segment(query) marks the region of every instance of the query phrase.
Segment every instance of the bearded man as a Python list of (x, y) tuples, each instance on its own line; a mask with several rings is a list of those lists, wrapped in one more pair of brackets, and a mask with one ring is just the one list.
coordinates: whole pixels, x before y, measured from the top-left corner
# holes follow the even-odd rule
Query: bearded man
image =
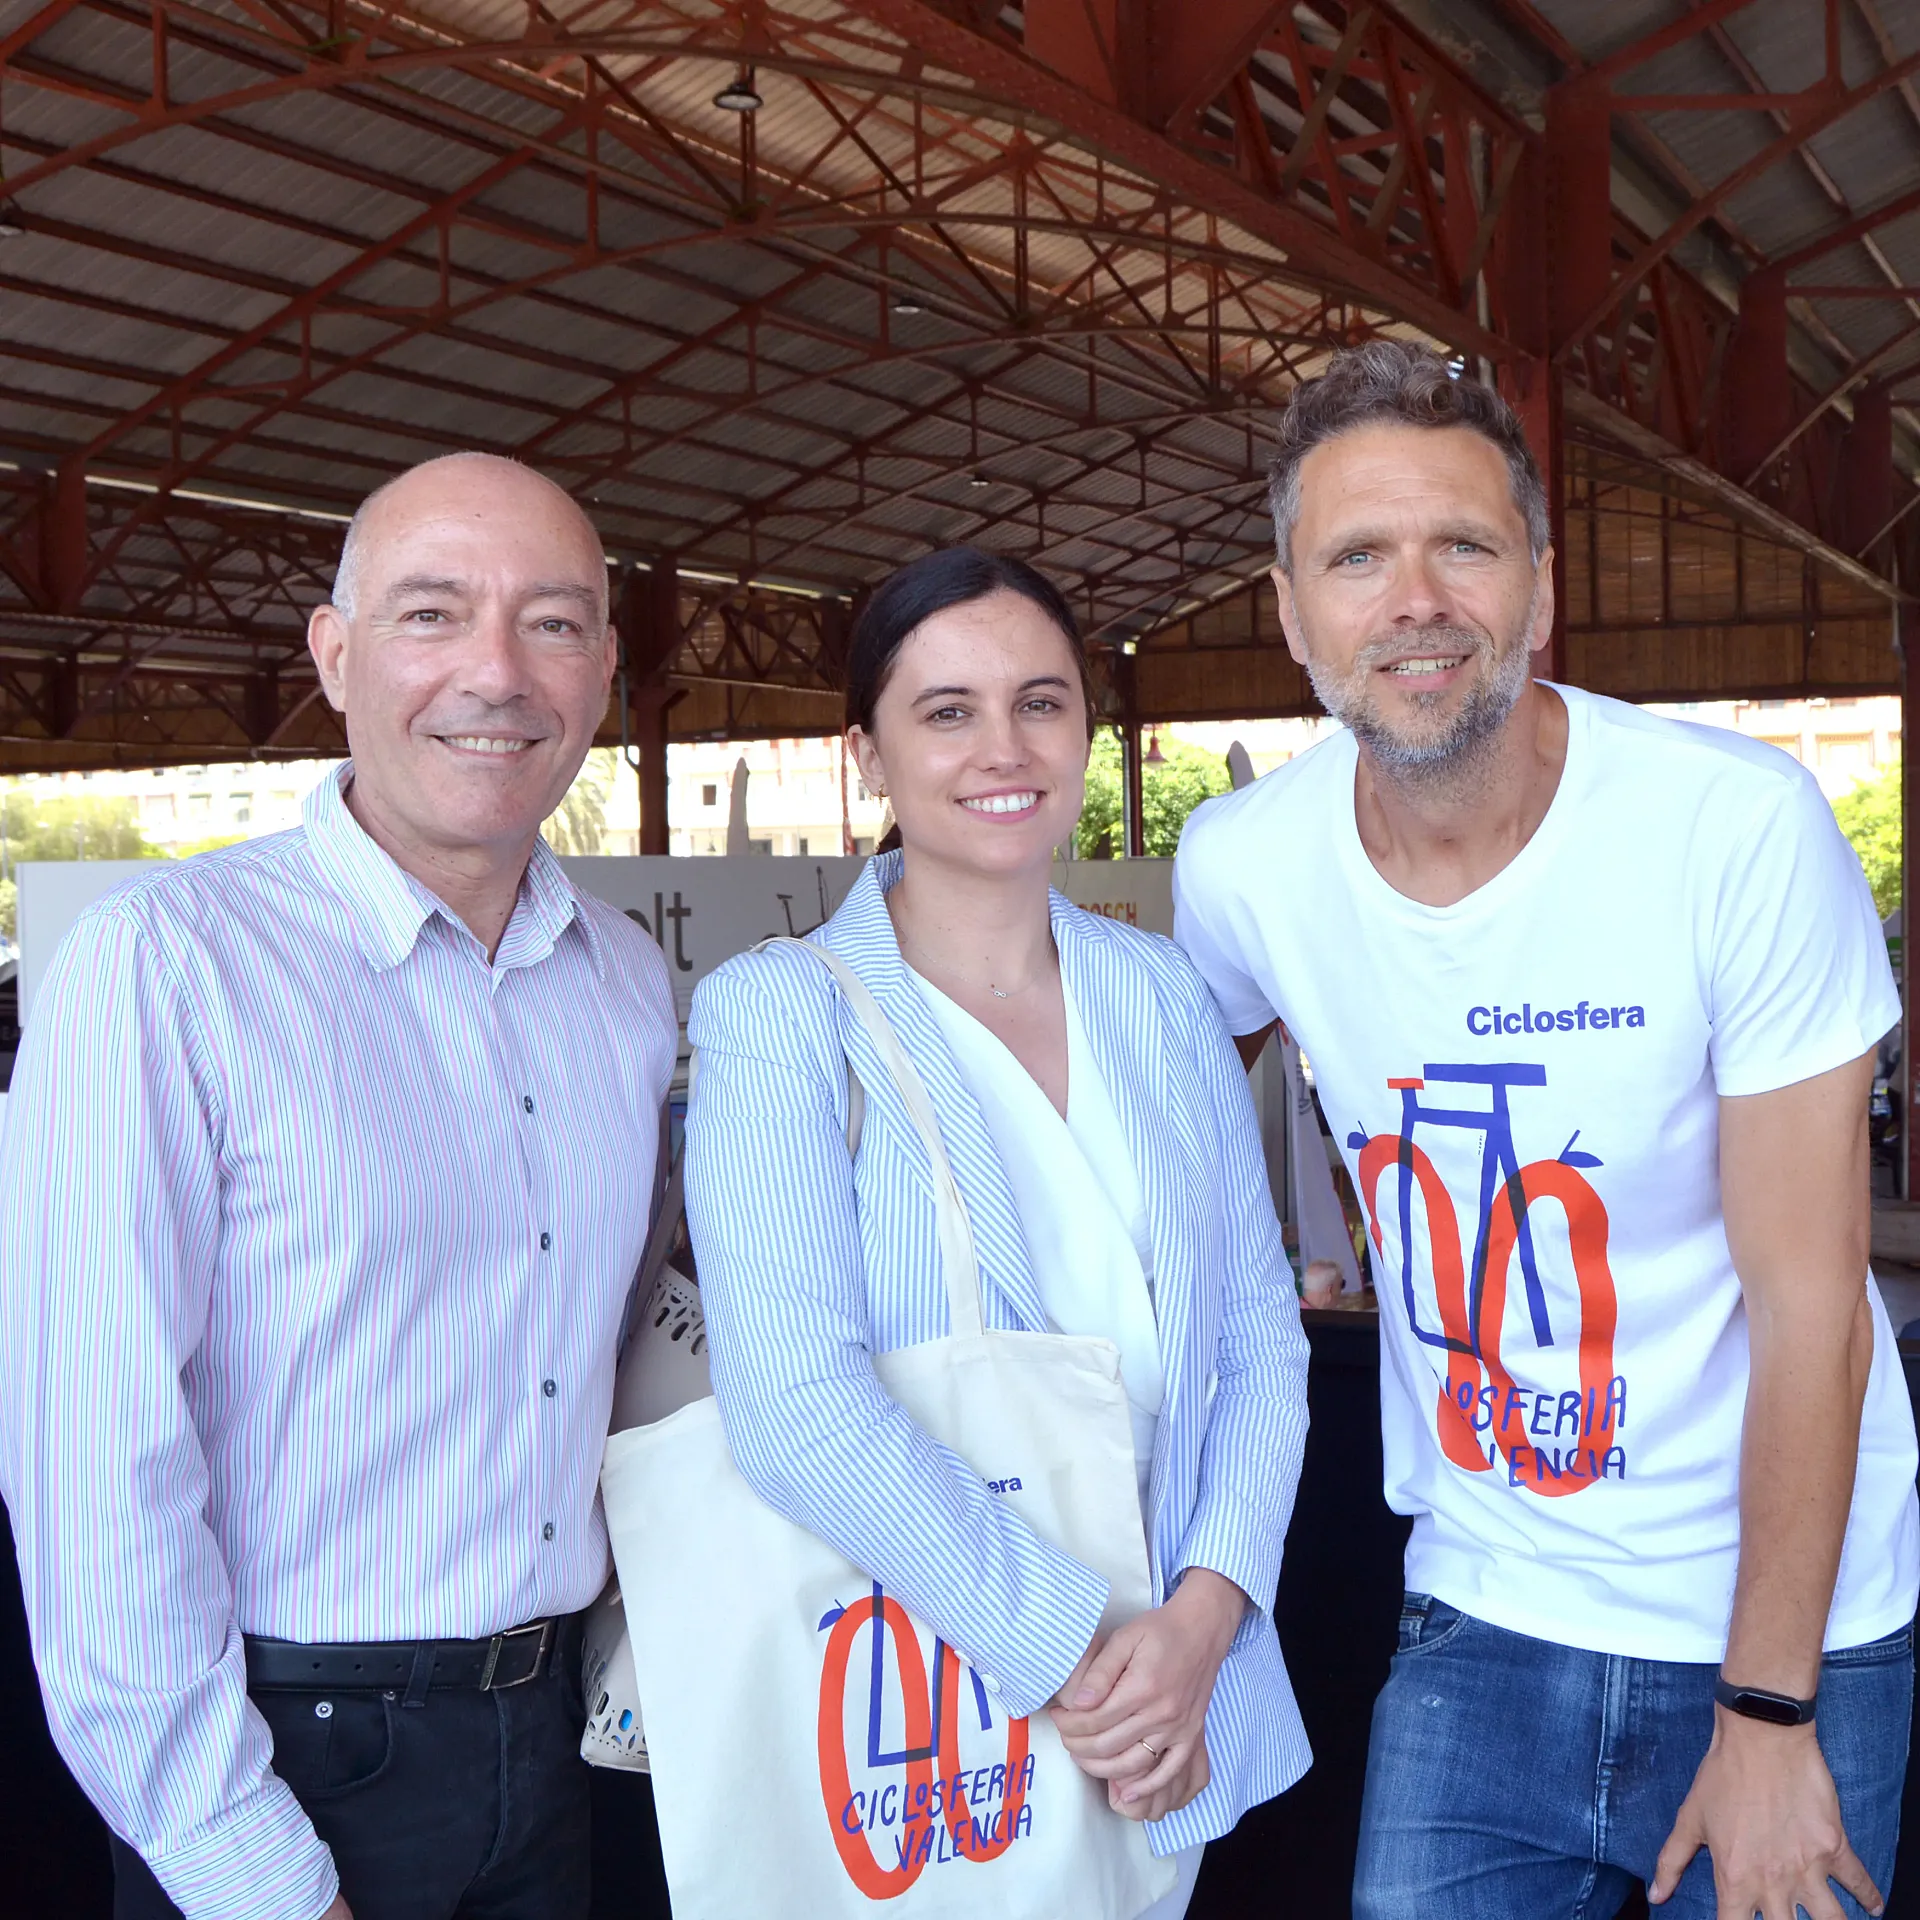
[(1292, 398), (1272, 479), (1278, 608), (1290, 649), (1345, 732), (1193, 816), (1176, 866), (1177, 928), (1251, 1060), (1277, 1017), (1301, 1040), (1370, 1226), (1380, 1302), (1386, 1497), (1412, 1520), (1398, 1654), (1375, 1709), (1354, 1908), (1358, 1920), (1522, 1920), (1615, 1914), (1635, 1881), (1688, 1920), (1827, 1920), (1881, 1910), (1894, 1856), (1914, 1678), (1911, 1630), (1920, 1575), (1913, 1424), (1888, 1319), (1868, 1276), (1867, 1106), (1873, 1046), (1901, 1012), (1864, 877), (1812, 778), (1776, 749), (1533, 678), (1554, 609), (1546, 497), (1517, 420), (1499, 398), (1423, 349), (1382, 341), (1343, 355)]

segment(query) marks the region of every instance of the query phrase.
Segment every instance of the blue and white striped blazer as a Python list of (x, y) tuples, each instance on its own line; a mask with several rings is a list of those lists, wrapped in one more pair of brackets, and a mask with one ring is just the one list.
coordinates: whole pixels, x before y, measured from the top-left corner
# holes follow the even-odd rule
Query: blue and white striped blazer
[[(921, 1432), (877, 1384), (870, 1357), (949, 1333), (928, 1161), (888, 1075), (824, 969), (778, 947), (732, 959), (696, 989), (689, 1033), (701, 1062), (688, 1130), (685, 1189), (719, 1406), (739, 1470), (765, 1500), (867, 1570), (970, 1661), (1012, 1716), (1040, 1710), (1067, 1677), (1099, 1622), (1106, 1582), (1032, 1533), (960, 1458)], [(1085, 913), (1055, 893), (1051, 922), (1061, 961), (1138, 1165), (1152, 1236), (1166, 1387), (1152, 1473), (1150, 1547), (1156, 1602), (1188, 1567), (1215, 1568), (1255, 1599), (1220, 1673), (1206, 1727), (1212, 1782), (1193, 1803), (1153, 1826), (1153, 1850), (1166, 1855), (1228, 1831), (1247, 1808), (1283, 1791), (1307, 1769), (1309, 1752), (1270, 1616), (1305, 1437), (1307, 1353), (1244, 1073), (1206, 986), (1172, 942)], [(973, 1226), (990, 1327), (1047, 1330), (1014, 1200), (983, 1116), (902, 961), (883, 898), (902, 865), (892, 853), (872, 860), (843, 906), (813, 937), (844, 957), (868, 984), (924, 1077)], [(858, 1155), (849, 1160), (846, 1138), (849, 1059), (868, 1096)]]

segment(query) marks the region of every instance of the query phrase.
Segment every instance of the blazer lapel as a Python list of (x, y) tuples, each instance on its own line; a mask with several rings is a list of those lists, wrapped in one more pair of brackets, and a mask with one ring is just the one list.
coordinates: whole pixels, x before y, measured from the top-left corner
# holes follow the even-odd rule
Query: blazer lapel
[(1183, 1101), (1171, 1087), (1170, 1054), (1185, 1038), (1167, 1033), (1147, 972), (1061, 895), (1053, 898), (1053, 928), (1063, 970), (1108, 1087), (1134, 1162), (1147, 1213), (1155, 1266), (1154, 1291), (1166, 1382), (1162, 1421), (1183, 1419), (1196, 1398), (1204, 1404), (1205, 1379), (1189, 1379), (1176, 1362), (1199, 1351), (1193, 1328), (1197, 1250), (1192, 1225), (1208, 1202), (1210, 1185)]
[[(895, 853), (873, 857), (843, 904), (818, 935), (854, 968), (881, 1006), (921, 1076), (940, 1121), (944, 1143), (970, 1219), (992, 1323), (990, 1296), (997, 1292), (1011, 1310), (1017, 1328), (1038, 1332), (1048, 1326), (1012, 1193), (981, 1109), (960, 1073), (945, 1039), (902, 960), (883, 896), (900, 876), (902, 857)], [(913, 1126), (877, 1053), (854, 1015), (841, 1007), (841, 1036), (872, 1105), (881, 1104), (908, 1141), (916, 1171), (925, 1167)]]

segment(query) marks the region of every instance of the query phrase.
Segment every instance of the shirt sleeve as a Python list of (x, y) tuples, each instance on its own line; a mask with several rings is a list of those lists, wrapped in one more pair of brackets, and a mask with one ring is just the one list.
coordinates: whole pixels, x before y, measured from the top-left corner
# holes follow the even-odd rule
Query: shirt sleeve
[(1709, 959), (1710, 1055), (1717, 1091), (1725, 1097), (1779, 1089), (1857, 1059), (1899, 1020), (1901, 1012), (1881, 928), (1860, 863), (1812, 777), (1796, 770), (1773, 802), (1762, 809), (1723, 870), (1716, 893)]
[(217, 1092), (187, 1001), (140, 928), (110, 906), (85, 916), (61, 948), (35, 1002), (0, 1130), (0, 1483), (11, 1514), (35, 1656), (53, 1735), (69, 1767), (110, 1826), (145, 1858), (186, 1920), (314, 1920), (338, 1893), (333, 1860), (291, 1792), (271, 1771), (271, 1734), (246, 1697), (243, 1642), (233, 1619), (229, 1573), (204, 1517), (210, 1477), (180, 1382), (202, 1339), (216, 1268), (220, 1209)]
[(1222, 870), (1221, 821), (1208, 819), (1205, 804), (1189, 820), (1182, 834), (1174, 869), (1174, 939), (1191, 960), (1211, 992), (1232, 1035), (1251, 1035), (1280, 1017), (1249, 968), (1232, 907), (1231, 878)]

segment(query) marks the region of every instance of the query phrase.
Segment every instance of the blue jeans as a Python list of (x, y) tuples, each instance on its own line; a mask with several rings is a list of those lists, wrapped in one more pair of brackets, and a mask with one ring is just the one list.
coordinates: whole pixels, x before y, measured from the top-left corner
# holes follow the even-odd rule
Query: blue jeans
[[(1637, 1881), (1648, 1880), (1712, 1735), (1714, 1666), (1625, 1658), (1575, 1649), (1496, 1628), (1424, 1594), (1406, 1595), (1397, 1653), (1374, 1710), (1353, 1906), (1354, 1920), (1611, 1920)], [(1826, 1655), (1820, 1686), (1816, 1732), (1835, 1781), (1850, 1842), (1883, 1894), (1890, 1892), (1912, 1711), (1913, 1631), (1910, 1626), (1880, 1641)], [(1701, 1851), (1660, 1913), (1661, 1920), (1715, 1920), (1710, 1856)], [(1835, 1884), (1842, 1910), (1853, 1920), (1864, 1911)]]

